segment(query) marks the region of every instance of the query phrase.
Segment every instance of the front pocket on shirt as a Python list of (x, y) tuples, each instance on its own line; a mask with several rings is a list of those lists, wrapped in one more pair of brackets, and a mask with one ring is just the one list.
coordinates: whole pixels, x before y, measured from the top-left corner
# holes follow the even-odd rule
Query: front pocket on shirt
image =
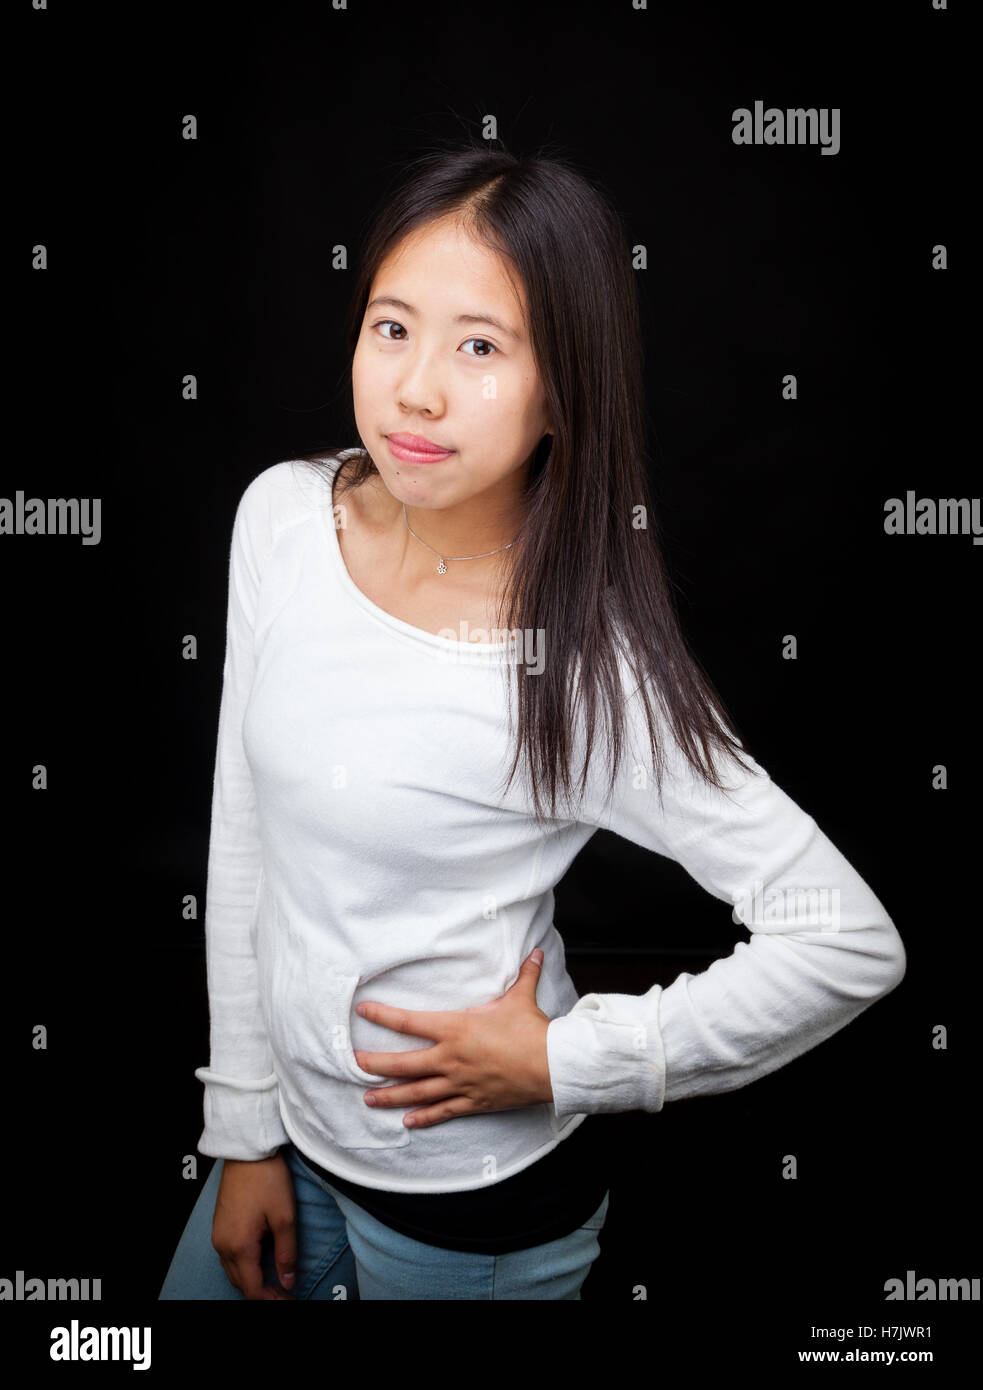
[(375, 1110), (365, 1104), (364, 1093), (373, 1087), (392, 1083), (390, 1078), (380, 1082), (357, 1065), (351, 1042), (352, 1000), (361, 978), (358, 974), (338, 970), (337, 965), (313, 946), (306, 936), (292, 930), (277, 907), (271, 957), (270, 1042), (279, 1064), (280, 1085), (288, 1100), (335, 1143), (346, 1148), (386, 1148), (406, 1145), (412, 1136), (401, 1120), (410, 1106)]

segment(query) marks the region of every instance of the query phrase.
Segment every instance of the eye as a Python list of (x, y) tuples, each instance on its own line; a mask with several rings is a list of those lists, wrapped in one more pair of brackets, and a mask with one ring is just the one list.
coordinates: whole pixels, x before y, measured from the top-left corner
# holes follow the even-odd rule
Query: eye
[[(390, 320), (383, 320), (372, 326), (375, 327), (380, 328), (388, 324), (391, 324), (405, 332), (405, 328), (396, 321)], [(384, 334), (383, 336), (390, 341), (402, 341)]]
[[(498, 348), (487, 340), (480, 338), (472, 338), (465, 340), (464, 346), (468, 343), (481, 344), (487, 351), (465, 354), (482, 358), (498, 352)], [(381, 320), (373, 325), (373, 329), (381, 329), (388, 325), (398, 329), (405, 335), (406, 331), (404, 326), (393, 320)], [(383, 337), (388, 341), (402, 341), (404, 340), (384, 333)]]

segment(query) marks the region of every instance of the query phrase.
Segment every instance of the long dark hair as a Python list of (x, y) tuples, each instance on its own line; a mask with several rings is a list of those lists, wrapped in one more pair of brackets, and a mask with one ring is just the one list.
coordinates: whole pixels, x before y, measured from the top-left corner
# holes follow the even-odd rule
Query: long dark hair
[[(515, 156), (505, 150), (474, 146), (429, 151), (409, 163), (404, 181), (381, 200), (362, 243), (347, 330), (351, 402), (351, 368), (373, 280), (384, 258), (408, 232), (453, 212), (472, 236), (505, 257), (525, 287), (532, 345), (555, 434), (544, 436), (531, 460), (526, 485), (527, 510), (518, 538), (500, 561), (504, 596), (499, 623), (506, 631), (545, 631), (548, 656), (543, 672), (517, 680), (518, 739), (505, 787), (510, 786), (525, 748), (534, 814), (539, 822), (556, 813), (558, 795), (570, 796), (574, 724), (582, 716), (587, 740), (578, 793), (583, 794), (600, 711), (604, 713), (613, 789), (623, 754), (625, 696), (641, 695), (660, 795), (666, 762), (650, 697), (656, 697), (682, 752), (705, 783), (721, 788), (715, 753), (742, 760), (743, 744), (717, 693), (682, 632), (662, 554), (647, 478), (642, 358), (637, 289), (623, 226), (608, 197), (565, 159)], [(335, 496), (378, 472), (365, 447), (339, 464)], [(626, 692), (622, 656), (633, 676)], [(351, 439), (359, 439), (352, 410)]]

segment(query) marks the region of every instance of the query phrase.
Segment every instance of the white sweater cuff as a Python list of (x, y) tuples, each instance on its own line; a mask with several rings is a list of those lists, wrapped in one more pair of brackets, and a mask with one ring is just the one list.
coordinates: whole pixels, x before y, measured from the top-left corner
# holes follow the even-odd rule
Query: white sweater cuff
[(256, 1080), (246, 1080), (217, 1073), (203, 1067), (195, 1070), (195, 1076), (205, 1084), (204, 1103), (205, 1126), (197, 1147), (200, 1153), (211, 1157), (252, 1161), (274, 1157), (281, 1145), (290, 1142), (280, 1117), (278, 1079), (275, 1073)]
[[(567, 1015), (551, 1020), (547, 1030), (548, 1062), (555, 1114), (559, 1117), (571, 1114), (611, 1113), (639, 1109), (654, 1112), (662, 1110), (665, 1088), (665, 1056), (658, 1021), (658, 1003), (662, 990), (658, 986), (641, 996), (590, 993), (582, 997)], [(617, 1019), (611, 1017), (609, 1010), (617, 1010)]]

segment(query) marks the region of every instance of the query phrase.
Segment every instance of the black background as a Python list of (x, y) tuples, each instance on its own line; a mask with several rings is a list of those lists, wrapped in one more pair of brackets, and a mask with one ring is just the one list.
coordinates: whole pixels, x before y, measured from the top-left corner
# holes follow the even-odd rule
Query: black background
[[(356, 246), (378, 191), (427, 140), (463, 138), (494, 112), (505, 148), (522, 155), (549, 141), (610, 191), (649, 268), (639, 272), (659, 519), (687, 633), (758, 759), (834, 840), (888, 908), (909, 953), (904, 983), (827, 1043), (741, 1092), (604, 1118), (619, 1165), (602, 1246), (583, 1300), (620, 1305), (658, 1356), (792, 1367), (812, 1325), (932, 1324), (936, 1365), (953, 1360), (974, 1305), (883, 1302), (886, 1278), (980, 1276), (973, 1218), (978, 903), (976, 616), (983, 551), (967, 536), (886, 536), (887, 497), (972, 497), (979, 446), (966, 430), (972, 390), (959, 329), (968, 257), (969, 120), (963, 109), (965, 17), (922, 4), (606, 4), (352, 4), (21, 6), (11, 57), (24, 82), (7, 168), (21, 190), (7, 210), (9, 260), (25, 306), (10, 402), (23, 444), (4, 453), (2, 494), (103, 498), (102, 543), (66, 536), (0, 538), (7, 657), (1, 781), (6, 818), (8, 1125), (3, 1159), (6, 1220), (0, 1276), (102, 1277), (103, 1304), (22, 1305), (6, 1315), (36, 1365), (47, 1361), (48, 1326), (71, 1319), (154, 1326), (156, 1371), (182, 1365), (185, 1327), (217, 1329), (230, 1314), (153, 1302), (210, 1160), (200, 1156), (197, 1183), (180, 1176), (202, 1129), (199, 1066), (208, 1062), (203, 923), (182, 920), (183, 896), (203, 896), (232, 516), (245, 484), (276, 459), (347, 443), (343, 325), (353, 272), (331, 270), (332, 246)], [(730, 952), (743, 930), (677, 866), (600, 831), (557, 889), (557, 918), (578, 988), (640, 992)], [(733, 145), (731, 112), (754, 104), (841, 108), (841, 149)], [(199, 660), (180, 659), (186, 633), (198, 636)], [(784, 374), (798, 376), (799, 400), (782, 400)], [(34, 245), (48, 247), (49, 269), (29, 268)], [(185, 114), (198, 116), (198, 140), (180, 138)], [(180, 396), (187, 372), (198, 376), (199, 399)], [(798, 1156), (798, 1180), (780, 1177), (787, 1153)], [(798, 660), (781, 659), (787, 633), (798, 636)], [(48, 790), (32, 790), (34, 765), (48, 768)], [(932, 247), (942, 243), (950, 268), (932, 270)], [(932, 790), (935, 765), (948, 768), (948, 790)], [(47, 1026), (47, 1050), (31, 1047), (36, 1024)]]

